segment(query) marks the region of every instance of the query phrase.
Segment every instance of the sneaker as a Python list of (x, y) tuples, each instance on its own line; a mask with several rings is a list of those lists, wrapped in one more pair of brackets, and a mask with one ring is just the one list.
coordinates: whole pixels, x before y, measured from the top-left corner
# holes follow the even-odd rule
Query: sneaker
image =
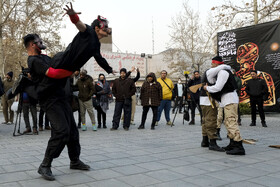
[(42, 166), (42, 164), (41, 164), (38, 170), (38, 173), (45, 179), (51, 181), (55, 180), (54, 175), (53, 177), (51, 169), (50, 167)]
[(165, 124), (168, 125), (172, 125), (172, 123), (173, 122), (169, 121)]
[(97, 131), (97, 127), (94, 123), (92, 126), (92, 130), (95, 131)]
[(51, 130), (51, 127), (49, 126), (45, 126), (45, 130)]
[(127, 131), (130, 129), (128, 127), (124, 127), (124, 130)]
[(70, 169), (85, 170), (90, 170), (90, 166), (86, 164), (79, 160), (75, 161), (71, 161), (70, 164)]
[(7, 124), (8, 125), (12, 125), (13, 123), (9, 121)]
[(107, 128), (106, 124), (103, 124), (103, 128), (106, 129)]
[(158, 120), (155, 124), (155, 126), (158, 126)]
[(87, 127), (84, 123), (82, 126), (82, 131), (86, 131), (87, 129)]
[(146, 128), (142, 125), (141, 125), (137, 128), (140, 129), (144, 129)]
[(130, 125), (135, 125), (134, 121), (132, 121), (131, 120)]
[(2, 124), (7, 124), (7, 122), (2, 122)]

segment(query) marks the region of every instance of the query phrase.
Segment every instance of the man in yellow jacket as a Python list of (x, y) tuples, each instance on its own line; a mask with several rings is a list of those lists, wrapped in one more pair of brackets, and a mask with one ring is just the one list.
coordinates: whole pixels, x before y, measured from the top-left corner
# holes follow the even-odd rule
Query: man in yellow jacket
[(170, 114), (172, 95), (172, 91), (174, 87), (173, 82), (169, 79), (167, 77), (167, 71), (163, 70), (161, 72), (161, 77), (156, 80), (161, 84), (162, 88), (162, 99), (160, 105), (158, 109), (158, 113), (156, 125), (158, 125), (158, 121), (160, 120), (162, 111), (164, 110), (165, 117), (167, 122), (167, 125), (171, 125), (172, 123), (170, 120)]

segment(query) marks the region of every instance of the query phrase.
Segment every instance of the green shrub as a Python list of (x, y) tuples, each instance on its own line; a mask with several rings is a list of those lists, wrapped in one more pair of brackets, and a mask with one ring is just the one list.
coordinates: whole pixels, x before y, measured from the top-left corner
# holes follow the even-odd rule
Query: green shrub
[(249, 104), (250, 103), (240, 103), (239, 106), (241, 115), (244, 115), (251, 114), (251, 108)]

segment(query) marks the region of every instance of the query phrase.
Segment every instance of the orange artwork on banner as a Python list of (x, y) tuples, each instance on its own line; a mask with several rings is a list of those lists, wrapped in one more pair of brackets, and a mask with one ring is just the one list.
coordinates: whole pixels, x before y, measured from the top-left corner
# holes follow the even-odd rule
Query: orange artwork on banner
[[(259, 58), (259, 50), (258, 46), (254, 43), (250, 42), (247, 42), (247, 43), (240, 45), (237, 50), (237, 59), (236, 59), (240, 66), (240, 70), (236, 72), (236, 75), (241, 78), (242, 84), (241, 90), (240, 93), (240, 103), (249, 103), (250, 99), (249, 95), (245, 91), (247, 83), (248, 80), (252, 79), (251, 75), (250, 74), (252, 70), (255, 70), (255, 65), (257, 62)], [(272, 78), (270, 74), (266, 73), (267, 72), (258, 71), (257, 74), (259, 78), (264, 79), (267, 85), (269, 93), (270, 93), (267, 101), (263, 101), (265, 106), (270, 106), (275, 105), (276, 101), (275, 96), (275, 86)]]

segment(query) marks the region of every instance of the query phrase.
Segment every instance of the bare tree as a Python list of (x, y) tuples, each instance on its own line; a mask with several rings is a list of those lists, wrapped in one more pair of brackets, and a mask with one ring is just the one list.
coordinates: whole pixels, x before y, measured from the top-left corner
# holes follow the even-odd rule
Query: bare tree
[(29, 33), (38, 33), (43, 38), (47, 45), (49, 54), (54, 54), (59, 51), (63, 50), (63, 46), (61, 45), (59, 33), (59, 28), (63, 25), (61, 24), (63, 12), (62, 8), (65, 4), (67, 0), (58, 0), (54, 1), (50, 0), (0, 0), (1, 2), (2, 11), (0, 23), (0, 67), (2, 67), (2, 74), (9, 70), (20, 71), (20, 67), (18, 62), (22, 62), (22, 65), (26, 66), (26, 60), (27, 56), (25, 50), (23, 46), (22, 41), (23, 36)]
[(279, 0), (249, 0), (235, 1), (225, 0), (221, 6), (217, 6), (212, 8), (212, 12), (217, 22), (225, 26), (225, 29), (230, 29), (238, 27), (247, 26), (251, 25), (265, 22), (277, 19), (279, 18), (280, 2)]
[(170, 44), (170, 49), (166, 51), (165, 56), (165, 60), (170, 64), (169, 66), (173, 71), (170, 73), (178, 73), (183, 75), (184, 71), (189, 70), (201, 70), (205, 69), (204, 65), (207, 60), (209, 60), (214, 52), (213, 48), (215, 35), (219, 27), (218, 25), (214, 25), (210, 17), (203, 26), (197, 12), (195, 12), (189, 7), (186, 1), (183, 5), (183, 12), (179, 14), (179, 15), (172, 19), (172, 25), (169, 27), (171, 31), (170, 35), (171, 39)]

